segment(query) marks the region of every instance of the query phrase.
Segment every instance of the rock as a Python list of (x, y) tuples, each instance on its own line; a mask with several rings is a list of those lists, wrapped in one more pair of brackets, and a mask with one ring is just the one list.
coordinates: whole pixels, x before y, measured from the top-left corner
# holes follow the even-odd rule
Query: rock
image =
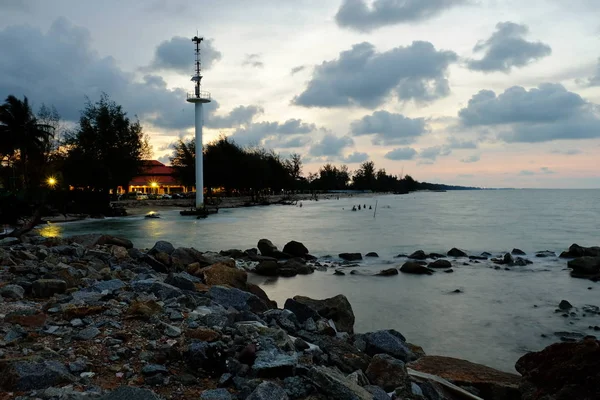
[(257, 285), (251, 283), (247, 283), (246, 287), (246, 291), (252, 294), (253, 294), (262, 300), (266, 304), (268, 308), (277, 308), (277, 303), (269, 298), (265, 291)]
[(447, 260), (439, 259), (433, 262), (428, 265), (429, 268), (435, 268), (448, 269), (452, 267), (452, 264)]
[[(295, 259), (290, 259), (283, 263), (280, 267), (280, 271), (286, 269), (290, 269), (296, 272), (296, 274), (306, 275), (314, 272), (314, 268), (306, 264), (303, 260), (297, 258)], [(280, 274), (281, 276), (281, 271)]]
[(152, 293), (162, 300), (165, 300), (183, 295), (182, 291), (178, 288), (163, 282), (157, 281), (153, 279), (147, 279), (145, 280), (133, 281), (130, 285), (133, 290), (137, 292), (143, 292)]
[(572, 269), (572, 275), (576, 277), (582, 276), (584, 277), (588, 276), (592, 276), (600, 274), (600, 257), (583, 256), (572, 260), (568, 260), (568, 267)]
[(96, 283), (89, 287), (89, 290), (95, 292), (100, 293), (104, 291), (113, 292), (120, 289), (124, 288), (126, 285), (122, 280), (118, 279), (113, 279), (105, 281), (100, 281)]
[(374, 258), (379, 258), (379, 257), (378, 253), (374, 252), (370, 252), (366, 254), (365, 253), (365, 257)]
[(546, 250), (544, 251), (542, 251), (536, 252), (535, 256), (539, 258), (556, 257), (556, 253), (552, 251)]
[(21, 360), (17, 361), (7, 361), (3, 367), (0, 376), (0, 388), (9, 391), (25, 391), (36, 390), (68, 383), (73, 382), (75, 379), (63, 364), (56, 361), (30, 361)]
[(196, 291), (195, 283), (201, 283), (201, 280), (191, 275), (186, 272), (180, 273), (170, 273), (167, 277), (164, 282), (170, 285), (183, 290)]
[(309, 343), (313, 344), (319, 347), (322, 351), (328, 355), (329, 363), (337, 367), (342, 372), (349, 374), (357, 370), (366, 370), (372, 358), (357, 348), (357, 347), (335, 337), (305, 332), (299, 332), (300, 336)]
[(400, 272), (413, 274), (424, 275), (432, 275), (433, 271), (425, 266), (422, 265), (414, 262), (409, 261), (409, 262), (404, 263), (400, 269)]
[(338, 331), (353, 333), (353, 329), (355, 318), (352, 308), (346, 297), (340, 294), (334, 297), (321, 300), (317, 300), (302, 296), (294, 296), (294, 300), (311, 308), (324, 318), (333, 320)]
[(448, 269), (443, 271), (446, 273), (452, 273), (455, 271), (452, 269)]
[(587, 338), (581, 341), (573, 343), (558, 343), (550, 345), (540, 352), (534, 352), (526, 354), (517, 361), (515, 368), (523, 377), (522, 387), (523, 400), (546, 399), (598, 399), (600, 395), (600, 341), (591, 338)]
[(171, 254), (171, 259), (173, 267), (184, 269), (189, 265), (199, 261), (202, 255), (200, 252), (192, 248), (187, 248), (181, 247), (175, 249)]
[(186, 338), (192, 339), (196, 339), (205, 342), (212, 342), (216, 341), (220, 338), (220, 334), (212, 329), (199, 327), (199, 328), (187, 330), (185, 333)]
[(507, 400), (520, 399), (520, 394), (518, 389), (520, 377), (517, 375), (496, 370), (489, 367), (463, 360), (448, 357), (436, 356), (425, 356), (414, 362), (410, 363), (406, 366), (418, 371), (438, 376), (460, 386), (467, 386), (476, 388), (479, 392), (479, 396), (487, 400)]
[(406, 369), (405, 363), (386, 354), (378, 354), (373, 357), (371, 362), (365, 373), (370, 382), (375, 385), (382, 387), (386, 391), (393, 391), (397, 389), (404, 393), (410, 387), (410, 383)]
[(533, 264), (533, 262), (527, 259), (525, 259), (521, 257), (516, 257), (514, 260), (513, 265), (518, 266), (524, 266), (528, 265)]
[(25, 290), (22, 286), (10, 284), (0, 288), (0, 297), (8, 298), (13, 299), (20, 299), (24, 298)]
[(234, 400), (234, 397), (225, 389), (220, 388), (220, 389), (205, 390), (200, 396), (200, 400)]
[(252, 367), (258, 377), (268, 377), (272, 378), (277, 377), (281, 378), (294, 375), (296, 366), (298, 363), (298, 359), (295, 353), (289, 355), (276, 348), (262, 350), (257, 352), (255, 361)]
[[(168, 266), (153, 256), (149, 254), (146, 254), (142, 256), (141, 260), (148, 264), (151, 268), (157, 272), (163, 273), (167, 273), (170, 270)], [(157, 257), (161, 253), (157, 253), (156, 255)]]
[(392, 268), (388, 269), (382, 270), (375, 275), (379, 276), (387, 276), (398, 275), (399, 273), (397, 269), (395, 268)]
[(162, 400), (155, 393), (150, 390), (146, 389), (139, 388), (127, 386), (122, 386), (117, 389), (102, 397), (98, 400)]
[(370, 385), (369, 379), (367, 377), (363, 372), (362, 370), (357, 370), (347, 376), (347, 379), (356, 384), (359, 386), (366, 386)]
[(159, 314), (162, 310), (162, 306), (153, 300), (149, 300), (147, 301), (135, 301), (131, 303), (126, 313), (129, 317), (136, 317), (146, 319), (148, 319), (154, 315)]
[(22, 309), (7, 314), (4, 319), (4, 322), (19, 325), (23, 327), (42, 327), (46, 323), (47, 315), (34, 309)]
[(453, 248), (447, 252), (447, 255), (451, 257), (457, 257), (455, 258), (463, 257), (467, 257), (468, 255), (466, 252), (457, 248)]
[(527, 254), (523, 251), (517, 248), (514, 248), (511, 252), (512, 255), (518, 255), (523, 256)]
[(278, 274), (279, 264), (275, 261), (267, 260), (265, 261), (260, 261), (258, 265), (255, 267), (254, 272), (259, 275), (264, 276), (277, 276)]
[(314, 387), (304, 378), (297, 376), (292, 377), (288, 377), (283, 380), (284, 388), (285, 391), (288, 396), (293, 399), (306, 398), (310, 393), (314, 391)]
[(215, 264), (224, 264), (234, 269), (236, 266), (235, 260), (230, 257), (221, 255), (221, 254), (214, 252), (204, 252), (199, 256), (197, 261), (203, 266), (211, 266)]
[(175, 326), (167, 324), (163, 324), (165, 325), (164, 334), (169, 337), (174, 338), (176, 338), (180, 336), (182, 332), (181, 329)]
[(319, 319), (320, 317), (317, 311), (312, 308), (308, 305), (300, 302), (293, 299), (287, 299), (284, 305), (284, 308), (293, 312), (299, 322), (299, 323), (303, 323), (311, 317), (313, 321)]
[(373, 396), (368, 391), (354, 383), (335, 370), (319, 366), (317, 366), (310, 369), (309, 373), (309, 377), (320, 390), (323, 393), (330, 399), (335, 400), (372, 400)]
[(85, 328), (78, 332), (73, 338), (77, 340), (90, 340), (94, 338), (100, 334), (101, 332), (99, 329), (93, 326), (92, 326)]
[(427, 254), (422, 250), (418, 250), (409, 255), (408, 258), (413, 259), (420, 260), (424, 260), (427, 258)]
[(570, 302), (569, 302), (566, 300), (561, 300), (561, 301), (558, 306), (559, 309), (562, 310), (568, 310), (572, 308), (574, 308), (573, 307)]
[(258, 385), (255, 390), (245, 400), (290, 400), (285, 390), (273, 382), (266, 381)]
[(282, 251), (285, 253), (290, 255), (294, 257), (299, 257), (304, 258), (309, 252), (305, 245), (300, 242), (294, 241), (289, 241), (284, 247)]
[(597, 246), (593, 247), (588, 247), (588, 248), (580, 246), (576, 244), (572, 244), (569, 248), (569, 250), (565, 252), (561, 253), (560, 258), (575, 258), (587, 256), (590, 257), (600, 257), (600, 247)]
[(226, 355), (223, 350), (223, 345), (221, 342), (209, 343), (198, 341), (192, 341), (184, 352), (183, 357), (190, 368), (195, 369), (202, 369), (212, 375), (217, 377), (227, 370), (225, 363), (226, 359)]
[(510, 265), (511, 265), (514, 263), (514, 259), (512, 255), (510, 253), (506, 253), (503, 258), (503, 264)]
[(257, 245), (258, 248), (262, 256), (273, 256), (278, 250), (277, 248), (270, 240), (266, 239), (260, 239)]
[(33, 282), (32, 289), (34, 296), (40, 298), (47, 298), (51, 297), (55, 294), (61, 294), (65, 292), (67, 288), (67, 284), (64, 280), (52, 279), (40, 279)]
[(345, 272), (344, 272), (340, 270), (335, 270), (333, 274), (333, 275), (344, 276), (345, 276)]
[(337, 256), (343, 260), (348, 261), (357, 261), (362, 260), (362, 256), (361, 253), (341, 253)]
[(154, 246), (150, 249), (149, 253), (153, 255), (153, 254), (160, 253), (160, 252), (165, 253), (169, 255), (171, 255), (175, 250), (174, 246), (170, 243), (170, 242), (161, 240), (156, 242)]
[[(372, 396), (373, 400), (390, 400), (390, 397), (385, 390), (384, 390), (378, 386), (368, 385), (369, 386), (364, 386), (364, 389), (368, 391)], [(428, 400), (430, 400), (429, 397)]]
[(22, 242), (21, 241), (19, 238), (13, 237), (5, 237), (7, 238), (0, 239), (0, 246), (2, 247), (6, 247), (16, 245)]
[(168, 374), (169, 372), (167, 368), (165, 366), (157, 364), (147, 364), (142, 367), (141, 371), (143, 375), (148, 376), (159, 374)]
[(414, 353), (406, 342), (406, 340), (402, 334), (394, 330), (381, 330), (364, 334), (356, 335), (355, 339), (363, 339), (366, 344), (365, 351), (367, 354), (373, 356), (377, 354), (387, 354), (404, 362), (408, 362), (417, 359), (417, 355)]
[(245, 271), (220, 263), (211, 266), (203, 270), (204, 281), (208, 286), (219, 285), (225, 285), (240, 289), (246, 289), (247, 275)]
[(227, 308), (228, 307), (232, 307), (240, 311), (249, 310), (255, 312), (263, 312), (268, 310), (268, 308), (264, 302), (256, 296), (250, 293), (234, 288), (229, 288), (222, 286), (212, 286), (207, 294), (216, 302)]

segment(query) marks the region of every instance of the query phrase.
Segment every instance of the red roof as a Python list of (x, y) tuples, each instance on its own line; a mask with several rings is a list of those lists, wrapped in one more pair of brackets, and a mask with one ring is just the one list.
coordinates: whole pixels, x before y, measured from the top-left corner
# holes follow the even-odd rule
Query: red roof
[(159, 186), (168, 185), (178, 185), (180, 184), (176, 178), (176, 171), (173, 167), (167, 166), (156, 160), (144, 160), (144, 168), (142, 173), (131, 180), (129, 184), (131, 186), (150, 186), (150, 182), (156, 182)]

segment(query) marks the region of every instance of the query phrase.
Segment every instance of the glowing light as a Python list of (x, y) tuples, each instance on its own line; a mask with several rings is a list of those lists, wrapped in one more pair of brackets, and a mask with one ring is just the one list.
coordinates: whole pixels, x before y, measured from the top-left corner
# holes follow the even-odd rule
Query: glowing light
[(154, 188), (158, 187), (158, 183), (156, 182), (152, 182), (151, 181), (150, 186)]
[(47, 180), (47, 182), (48, 186), (53, 187), (57, 184), (57, 180), (53, 177), (49, 177)]

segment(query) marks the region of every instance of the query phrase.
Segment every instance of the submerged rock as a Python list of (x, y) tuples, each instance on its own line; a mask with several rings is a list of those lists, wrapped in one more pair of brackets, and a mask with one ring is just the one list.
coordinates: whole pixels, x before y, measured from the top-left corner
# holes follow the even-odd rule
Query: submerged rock
[(452, 267), (451, 261), (440, 259), (433, 262), (428, 265), (429, 268), (436, 268), (447, 269)]
[(594, 277), (600, 275), (600, 257), (583, 256), (569, 261), (567, 266), (572, 269), (571, 275), (575, 277)]
[(451, 257), (457, 257), (455, 258), (463, 257), (467, 257), (468, 255), (466, 252), (457, 248), (453, 248), (447, 252), (447, 255)]
[(574, 308), (573, 307), (570, 302), (569, 302), (566, 300), (561, 300), (561, 301), (558, 306), (559, 309), (562, 310), (568, 310), (572, 308)]
[(397, 269), (395, 268), (392, 268), (388, 269), (382, 270), (375, 275), (379, 276), (389, 276), (398, 275), (399, 273)]
[(422, 265), (418, 263), (412, 262), (408, 262), (404, 263), (400, 269), (400, 272), (413, 274), (424, 275), (432, 275), (433, 271), (425, 266)]
[(517, 248), (514, 248), (511, 252), (511, 254), (516, 255), (523, 256), (527, 254), (523, 251)]
[(417, 250), (407, 257), (411, 259), (424, 260), (427, 258), (427, 254), (422, 250)]
[(373, 258), (377, 258), (379, 257), (378, 253), (374, 252), (370, 252), (366, 254), (365, 253), (365, 257)]
[(348, 261), (357, 261), (362, 260), (362, 256), (361, 253), (341, 253), (337, 256), (343, 260)]

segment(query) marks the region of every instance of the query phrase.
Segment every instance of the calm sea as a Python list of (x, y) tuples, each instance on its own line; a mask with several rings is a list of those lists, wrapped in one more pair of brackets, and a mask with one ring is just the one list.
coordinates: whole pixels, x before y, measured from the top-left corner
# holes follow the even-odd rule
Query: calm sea
[[(499, 255), (516, 247), (525, 251), (534, 262), (532, 266), (497, 270), (487, 263), (463, 265), (456, 261), (453, 274), (437, 273), (432, 276), (401, 275), (389, 277), (351, 275), (333, 276), (331, 271), (274, 280), (253, 277), (280, 306), (289, 297), (300, 294), (323, 299), (343, 292), (354, 307), (357, 331), (393, 328), (403, 333), (409, 341), (422, 346), (427, 353), (460, 357), (508, 371), (513, 370), (515, 361), (527, 351), (538, 350), (559, 339), (555, 332), (595, 333), (588, 327), (600, 325), (600, 315), (578, 311), (576, 317), (565, 318), (554, 311), (560, 300), (565, 299), (580, 309), (586, 305), (600, 305), (600, 284), (569, 277), (565, 261), (557, 258), (535, 258), (534, 251), (549, 250), (559, 253), (574, 242), (584, 246), (600, 245), (600, 190), (505, 190), (434, 193), (418, 193), (303, 202), (303, 207), (283, 206), (225, 209), (205, 220), (179, 216), (177, 209), (159, 209), (162, 219), (148, 219), (138, 216), (45, 226), (43, 234), (63, 236), (93, 232), (109, 233), (130, 238), (138, 248), (150, 247), (159, 239), (171, 241), (177, 246), (192, 246), (200, 250), (244, 249), (254, 247), (259, 239), (268, 238), (281, 248), (289, 240), (300, 240), (316, 256), (336, 255), (341, 252), (377, 252), (381, 258), (363, 263), (361, 270), (372, 272), (402, 263), (395, 255), (422, 249), (428, 252), (444, 253), (455, 246), (476, 254), (486, 251)], [(367, 205), (367, 210), (351, 212), (352, 205)], [(462, 293), (451, 293), (458, 288)]]

